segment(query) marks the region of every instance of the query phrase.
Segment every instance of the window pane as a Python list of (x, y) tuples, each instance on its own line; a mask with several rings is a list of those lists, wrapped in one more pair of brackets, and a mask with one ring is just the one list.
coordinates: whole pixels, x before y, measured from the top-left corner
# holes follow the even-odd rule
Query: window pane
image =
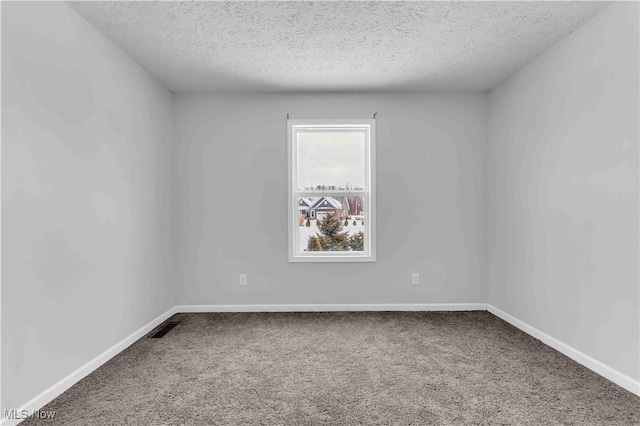
[(363, 252), (365, 245), (364, 196), (337, 196), (307, 197), (298, 197), (298, 217), (296, 223), (298, 227), (298, 253), (321, 251), (348, 251)]
[(297, 148), (297, 190), (304, 190), (320, 189), (325, 190), (354, 189), (365, 189), (365, 131), (331, 131), (327, 130), (317, 131), (309, 130), (307, 131), (298, 131), (296, 140)]

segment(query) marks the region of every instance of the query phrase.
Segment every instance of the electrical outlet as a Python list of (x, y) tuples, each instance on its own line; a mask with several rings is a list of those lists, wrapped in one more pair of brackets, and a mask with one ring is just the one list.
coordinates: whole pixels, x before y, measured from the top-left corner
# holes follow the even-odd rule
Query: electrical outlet
[(415, 285), (419, 284), (420, 282), (420, 280), (419, 273), (412, 273), (412, 284)]
[(247, 285), (247, 274), (240, 274), (239, 277), (239, 285)]

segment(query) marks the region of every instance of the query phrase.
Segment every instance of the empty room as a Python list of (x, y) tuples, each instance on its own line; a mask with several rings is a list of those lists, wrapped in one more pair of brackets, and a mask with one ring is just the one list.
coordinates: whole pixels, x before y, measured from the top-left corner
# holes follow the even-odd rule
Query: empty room
[(635, 2), (555, 2), (139, 1), (1, 2), (1, 313), (0, 425), (640, 425), (640, 4)]

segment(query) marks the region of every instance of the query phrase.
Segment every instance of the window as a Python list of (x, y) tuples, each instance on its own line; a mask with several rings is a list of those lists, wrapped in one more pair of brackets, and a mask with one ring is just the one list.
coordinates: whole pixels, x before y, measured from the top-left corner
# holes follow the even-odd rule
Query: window
[(288, 202), (289, 262), (375, 262), (375, 120), (288, 120), (288, 139), (289, 171), (288, 175), (289, 195)]

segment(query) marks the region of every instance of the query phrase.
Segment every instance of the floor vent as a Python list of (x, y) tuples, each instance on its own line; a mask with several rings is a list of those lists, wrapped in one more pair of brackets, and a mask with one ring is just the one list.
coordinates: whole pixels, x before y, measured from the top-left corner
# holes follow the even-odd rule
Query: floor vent
[(149, 337), (152, 338), (161, 338), (176, 326), (180, 323), (178, 322), (167, 322), (161, 329), (151, 336)]

